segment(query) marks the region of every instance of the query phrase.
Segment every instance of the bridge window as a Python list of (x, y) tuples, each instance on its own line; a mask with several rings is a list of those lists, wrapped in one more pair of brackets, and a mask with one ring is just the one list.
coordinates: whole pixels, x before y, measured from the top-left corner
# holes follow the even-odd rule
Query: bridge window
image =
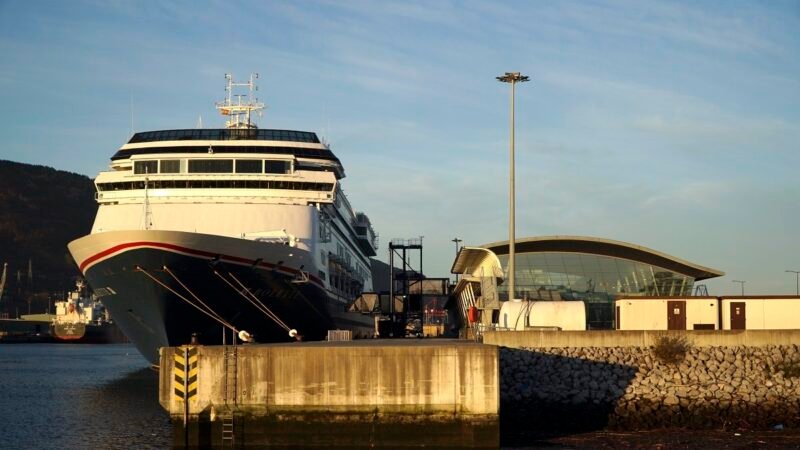
[(265, 160), (265, 172), (275, 174), (284, 174), (291, 173), (291, 163), (288, 161), (283, 161)]
[(217, 159), (207, 159), (191, 160), (188, 161), (188, 173), (233, 173), (233, 160)]
[(263, 163), (262, 160), (236, 160), (236, 173), (262, 173), (262, 167)]
[(134, 161), (134, 174), (154, 174), (158, 173), (158, 160), (154, 160), (150, 161)]
[[(274, 190), (295, 190), (325, 192), (330, 192), (334, 187), (332, 183), (299, 182), (268, 180), (150, 180), (147, 184), (149, 189), (251, 189)], [(101, 191), (118, 191), (144, 189), (144, 180), (134, 182), (120, 182), (98, 183), (97, 188)]]
[(160, 160), (160, 168), (159, 173), (180, 173), (180, 160)]

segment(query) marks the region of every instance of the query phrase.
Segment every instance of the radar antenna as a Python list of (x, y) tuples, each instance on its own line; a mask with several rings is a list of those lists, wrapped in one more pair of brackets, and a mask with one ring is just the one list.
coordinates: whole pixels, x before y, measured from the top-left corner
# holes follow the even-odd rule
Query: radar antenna
[[(216, 107), (219, 111), (221, 115), (230, 117), (226, 122), (226, 128), (239, 129), (253, 129), (258, 127), (251, 120), (251, 113), (255, 112), (260, 118), (265, 107), (254, 95), (254, 91), (258, 90), (255, 81), (259, 77), (257, 73), (251, 74), (248, 82), (244, 83), (240, 83), (234, 82), (232, 74), (225, 74), (226, 82), (226, 97), (224, 101), (216, 103)], [(238, 87), (244, 87), (249, 89), (249, 94), (234, 94), (233, 89)], [(236, 97), (235, 102), (232, 97)]]

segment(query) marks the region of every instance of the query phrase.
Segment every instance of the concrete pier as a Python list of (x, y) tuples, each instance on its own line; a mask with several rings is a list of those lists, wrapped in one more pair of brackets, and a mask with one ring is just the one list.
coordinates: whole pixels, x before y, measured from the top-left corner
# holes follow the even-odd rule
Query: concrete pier
[(306, 448), (311, 447), (406, 447), (495, 448), (499, 447), (499, 369), (498, 348), (464, 341), (438, 339), (420, 340), (325, 342), (236, 346), (196, 346), (161, 349), (160, 403), (170, 414), (176, 427), (176, 445), (202, 446), (231, 445), (236, 448), (269, 446)]

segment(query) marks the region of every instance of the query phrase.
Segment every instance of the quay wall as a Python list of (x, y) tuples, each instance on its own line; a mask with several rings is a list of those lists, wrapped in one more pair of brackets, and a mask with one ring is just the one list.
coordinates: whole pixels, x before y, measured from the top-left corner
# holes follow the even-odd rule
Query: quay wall
[(550, 330), (528, 330), (524, 331), (486, 331), (483, 336), (483, 344), (514, 348), (537, 348), (612, 347), (651, 347), (663, 336), (686, 337), (696, 347), (727, 347), (736, 346), (759, 347), (774, 345), (791, 345), (800, 343), (800, 330), (710, 330), (706, 331), (696, 330), (659, 330), (655, 331), (625, 330), (554, 331)]
[[(221, 439), (220, 417), (230, 410), (235, 414), (236, 434), (245, 436), (251, 445), (280, 445), (300, 447), (311, 445), (370, 446), (376, 442), (397, 447), (407, 445), (409, 440), (427, 445), (464, 448), (497, 447), (499, 440), (499, 348), (470, 342), (438, 340), (419, 340), (326, 342), (265, 345), (241, 345), (237, 347), (236, 400), (231, 399), (230, 386), (226, 405), (225, 362), (224, 346), (195, 346), (197, 354), (197, 393), (188, 403), (188, 430), (176, 431), (176, 446), (213, 444)], [(175, 348), (163, 348), (161, 352), (160, 387), (160, 404), (169, 411), (178, 429), (183, 424), (184, 402), (173, 393)], [(178, 440), (183, 433), (188, 436), (183, 443)], [(437, 432), (429, 433), (433, 424)]]
[[(789, 428), (800, 428), (800, 347), (799, 343), (758, 345), (714, 345), (689, 333), (690, 346), (681, 362), (667, 363), (655, 356), (654, 345), (612, 346), (608, 344), (571, 346), (564, 344), (577, 341), (575, 337), (565, 338), (560, 346), (539, 346), (543, 341), (535, 340), (536, 346), (502, 347), (500, 353), (501, 379), (501, 433), (506, 444), (524, 443), (526, 433), (607, 429), (640, 430), (673, 427), (708, 429), (765, 429), (780, 425)], [(753, 340), (761, 344), (762, 335)]]

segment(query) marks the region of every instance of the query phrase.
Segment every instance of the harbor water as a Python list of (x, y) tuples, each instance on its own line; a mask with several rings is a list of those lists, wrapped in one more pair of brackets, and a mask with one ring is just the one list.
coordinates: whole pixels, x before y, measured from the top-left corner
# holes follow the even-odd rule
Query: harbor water
[[(173, 431), (168, 415), (158, 403), (158, 375), (131, 344), (100, 345), (48, 344), (0, 344), (0, 449), (163, 449), (173, 447)], [(692, 431), (675, 429), (638, 432), (609, 432), (599, 431), (566, 435), (550, 435), (515, 433), (515, 439), (500, 439), (504, 449), (538, 448), (674, 448), (679, 449), (706, 448), (800, 448), (800, 430), (769, 431), (723, 430)]]
[(172, 432), (168, 414), (158, 404), (158, 375), (134, 347), (128, 344), (91, 345), (87, 344), (9, 344), (0, 346), (0, 448), (13, 449), (81, 449), (170, 448), (172, 441)]

